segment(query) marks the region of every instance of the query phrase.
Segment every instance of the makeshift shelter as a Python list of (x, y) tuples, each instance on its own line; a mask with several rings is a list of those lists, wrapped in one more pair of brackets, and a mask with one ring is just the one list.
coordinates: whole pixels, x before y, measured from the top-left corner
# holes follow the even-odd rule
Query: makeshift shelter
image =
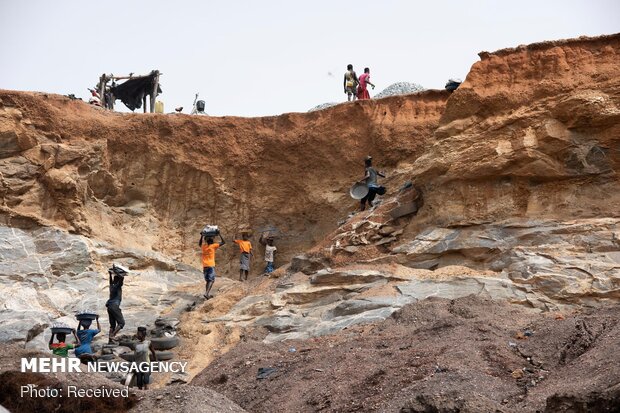
[[(110, 109), (114, 109), (114, 103), (116, 99), (120, 99), (129, 109), (133, 111), (142, 107), (146, 114), (147, 98), (150, 97), (150, 113), (155, 112), (155, 103), (157, 95), (163, 93), (159, 84), (159, 76), (162, 74), (157, 70), (153, 70), (149, 75), (139, 76), (133, 76), (133, 73), (128, 76), (101, 75), (99, 82), (99, 91), (102, 106)], [(126, 80), (122, 83), (117, 85), (116, 80)], [(113, 84), (107, 86), (111, 80)]]

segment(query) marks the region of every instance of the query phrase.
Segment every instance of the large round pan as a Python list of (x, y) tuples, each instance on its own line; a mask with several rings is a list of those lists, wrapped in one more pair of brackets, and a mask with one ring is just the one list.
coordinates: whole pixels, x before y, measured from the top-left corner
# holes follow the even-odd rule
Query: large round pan
[(356, 182), (350, 189), (350, 196), (354, 199), (355, 199), (359, 200), (363, 198), (367, 195), (369, 191), (368, 186), (364, 183)]

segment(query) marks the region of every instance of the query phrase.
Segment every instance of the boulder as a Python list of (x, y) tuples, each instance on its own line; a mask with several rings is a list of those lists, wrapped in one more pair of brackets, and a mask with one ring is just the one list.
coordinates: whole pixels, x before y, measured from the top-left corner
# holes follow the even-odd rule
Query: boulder
[(131, 348), (123, 346), (119, 346), (111, 349), (108, 349), (112, 352), (108, 354), (113, 354), (116, 356), (120, 356), (120, 355), (125, 353), (129, 353), (133, 351)]
[(390, 236), (392, 234), (396, 231), (396, 228), (392, 226), (388, 225), (384, 226), (379, 229), (379, 234), (384, 237)]
[(12, 130), (0, 130), (0, 158), (5, 158), (13, 156), (17, 154), (22, 151), (19, 144), (18, 137), (16, 132)]
[(418, 210), (418, 204), (414, 201), (409, 201), (411, 202), (404, 203), (396, 207), (390, 211), (390, 215), (394, 220), (416, 213)]
[(395, 241), (396, 241), (396, 237), (391, 237), (387, 238), (384, 238), (373, 245), (377, 246), (386, 245)]
[(308, 275), (314, 273), (319, 270), (329, 267), (329, 263), (327, 259), (323, 257), (313, 257), (306, 254), (302, 254), (296, 256), (292, 259), (290, 267), (290, 271), (294, 273), (297, 272), (302, 272)]

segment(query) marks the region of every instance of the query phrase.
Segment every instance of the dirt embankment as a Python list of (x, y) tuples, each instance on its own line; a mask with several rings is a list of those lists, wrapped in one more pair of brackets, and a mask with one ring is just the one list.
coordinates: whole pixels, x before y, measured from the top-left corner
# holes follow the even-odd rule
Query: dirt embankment
[[(335, 335), (307, 340), (265, 344), (250, 337), (211, 364), (193, 383), (217, 388), (248, 410), (343, 411), (551, 411), (613, 411), (619, 403), (617, 361), (618, 326), (613, 305), (617, 302), (618, 205), (620, 153), (620, 79), (616, 62), (620, 51), (620, 35), (599, 38), (570, 40), (529, 46), (482, 56), (463, 85), (449, 99), (430, 146), (419, 156), (399, 162), (397, 179), (410, 178), (423, 193), (424, 205), (413, 220), (410, 215), (384, 224), (390, 206), (386, 202), (370, 213), (359, 214), (330, 235), (315, 250), (325, 256), (307, 258), (301, 267), (311, 274), (326, 265), (343, 265), (373, 259), (380, 265), (395, 259), (407, 265), (433, 269), (450, 264), (459, 264), (505, 276), (502, 286), (510, 284), (545, 293), (566, 303), (576, 296), (600, 308), (558, 316), (472, 297), (449, 300), (422, 300), (399, 311), (397, 317), (371, 327), (350, 327)], [(267, 379), (256, 380), (259, 367), (276, 368)], [(607, 290), (602, 293), (592, 290), (601, 284)], [(282, 318), (293, 317), (281, 310)]]
[[(613, 411), (620, 404), (620, 371), (615, 367), (620, 361), (620, 327), (616, 315), (618, 307), (563, 315), (556, 313), (537, 313), (522, 307), (471, 297), (453, 300), (430, 299), (405, 307), (386, 321), (373, 326), (352, 327), (338, 334), (309, 340), (267, 344), (249, 339), (219, 358), (193, 380), (191, 384), (210, 387), (224, 394), (247, 410), (255, 412), (328, 412), (379, 411), (426, 412), (430, 411), (503, 412)], [(275, 368), (265, 379), (257, 379), (258, 368)]]
[(542, 43), (481, 54), (481, 61), (474, 64), (465, 81), (451, 96), (435, 133), (436, 141), (413, 165), (410, 172), (425, 192), (425, 209), (417, 219), (418, 229), (430, 224), (455, 225), (496, 221), (510, 217), (573, 219), (583, 217), (617, 216), (620, 190), (617, 172), (620, 167), (620, 70), (617, 64), (620, 54), (620, 35)]
[[(403, 159), (414, 159), (426, 149), (445, 106), (447, 92), (435, 91), (344, 105), (327, 110), (304, 114), (295, 113), (263, 118), (201, 117), (182, 115), (130, 114), (111, 113), (56, 95), (6, 91), (0, 91), (0, 131), (6, 140), (0, 151), (2, 221), (14, 226), (23, 226), (35, 221), (110, 242), (121, 248), (154, 249), (198, 266), (196, 241), (199, 230), (205, 223), (218, 223), (229, 240), (241, 225), (257, 230), (274, 227), (282, 234), (279, 261), (286, 262), (293, 254), (310, 246), (354, 207), (347, 193), (349, 184), (363, 174), (363, 157), (372, 153), (382, 168), (394, 168)], [(236, 251), (228, 247), (229, 255), (220, 257), (220, 263), (233, 262)]]
[[(348, 186), (364, 172), (360, 160), (369, 153), (375, 156), (377, 166), (390, 172), (389, 187), (392, 191), (408, 180), (413, 180), (424, 192), (425, 207), (407, 232), (413, 234), (430, 225), (463, 225), (519, 217), (551, 218), (617, 216), (618, 193), (620, 90), (617, 61), (620, 54), (620, 34), (537, 44), (483, 54), (457, 92), (434, 91), (342, 105), (317, 112), (254, 118), (109, 113), (59, 96), (7, 91), (0, 91), (0, 133), (6, 138), (0, 151), (2, 220), (16, 226), (29, 225), (25, 218), (107, 241), (122, 248), (155, 249), (195, 266), (197, 262), (196, 233), (205, 222), (218, 223), (230, 239), (238, 228), (246, 225), (258, 230), (275, 227), (283, 234), (280, 245), (280, 263), (317, 242), (356, 206), (347, 195)], [(234, 248), (219, 260), (229, 272), (235, 269)]]

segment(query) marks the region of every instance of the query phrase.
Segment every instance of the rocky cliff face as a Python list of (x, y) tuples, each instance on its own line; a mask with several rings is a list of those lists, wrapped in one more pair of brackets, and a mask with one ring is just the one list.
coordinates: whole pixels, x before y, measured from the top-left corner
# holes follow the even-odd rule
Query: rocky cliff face
[(112, 243), (117, 246), (159, 251), (196, 266), (196, 246), (199, 230), (207, 223), (218, 223), (229, 240), (242, 225), (256, 230), (275, 227), (284, 239), (280, 249), (283, 261), (317, 241), (340, 219), (350, 211), (352, 203), (347, 194), (348, 185), (362, 174), (361, 158), (372, 152), (386, 167), (395, 167), (400, 160), (417, 157), (425, 150), (443, 112), (448, 93), (432, 91), (413, 97), (395, 97), (365, 104), (341, 105), (328, 111), (253, 119), (195, 117), (183, 115), (132, 115), (106, 112), (59, 96), (3, 91), (0, 95), (0, 132), (2, 136), (2, 215), (4, 222), (20, 227), (26, 222), (55, 227)]
[(510, 217), (567, 218), (617, 216), (619, 149), (619, 91), (616, 63), (620, 46), (620, 37), (616, 35), (601, 38), (545, 43), (504, 50), (494, 53), (481, 53), (481, 61), (475, 64), (463, 84), (451, 97), (435, 134), (436, 142), (415, 164), (412, 173), (428, 190), (425, 197), (427, 208), (421, 216), (447, 224), (489, 221)]
[[(188, 302), (186, 287), (188, 280), (199, 286), (202, 278), (197, 270), (188, 278), (188, 265), (199, 268), (198, 232), (207, 223), (219, 224), (228, 241), (240, 227), (275, 229), (279, 236), (279, 262), (280, 266), (324, 236), (353, 206), (347, 194), (348, 185), (364, 173), (359, 161), (370, 152), (394, 167), (402, 157), (417, 157), (425, 148), (442, 113), (449, 94), (442, 92), (427, 92), (416, 97), (395, 97), (365, 104), (342, 105), (327, 111), (255, 119), (194, 117), (182, 115), (133, 115), (105, 112), (84, 103), (53, 95), (3, 91), (0, 95), (0, 231), (6, 235), (2, 247), (2, 294), (5, 300), (2, 324), (14, 329), (4, 340), (33, 340), (41, 346), (45, 326), (84, 307), (102, 308), (106, 298), (106, 267), (112, 260), (125, 261), (140, 274), (126, 285), (127, 297), (135, 303), (126, 308), (135, 324), (151, 322), (160, 313), (182, 308)], [(237, 250), (231, 245), (218, 254), (219, 274), (236, 274)], [(263, 269), (261, 258), (255, 260), (254, 274)], [(138, 297), (147, 290), (154, 300)]]
[[(181, 332), (189, 337), (209, 334), (232, 345), (241, 338), (240, 329), (267, 329), (266, 342), (331, 334), (351, 325), (382, 320), (404, 306), (433, 295), (452, 299), (471, 294), (547, 310), (582, 305), (597, 306), (617, 303), (620, 296), (620, 181), (620, 80), (617, 64), (620, 52), (620, 35), (535, 44), (481, 55), (462, 86), (451, 95), (440, 90), (341, 105), (311, 113), (249, 119), (109, 113), (60, 96), (8, 91), (0, 91), (0, 227), (2, 326), (15, 326), (15, 332), (1, 337), (6, 341), (42, 340), (41, 332), (51, 320), (70, 315), (81, 304), (101, 307), (105, 297), (104, 267), (113, 259), (127, 262), (139, 271), (128, 310), (135, 322), (183, 307), (202, 291), (196, 235), (205, 223), (219, 224), (228, 240), (240, 227), (277, 228), (280, 268), (273, 278), (253, 282), (251, 291), (228, 281), (218, 298), (183, 318)], [(357, 206), (347, 195), (348, 186), (364, 172), (360, 161), (369, 153), (388, 174), (388, 193), (374, 209), (345, 218)], [(219, 256), (219, 273), (236, 275), (236, 251), (231, 246)], [(196, 373), (209, 362), (214, 353), (191, 366)], [(263, 262), (258, 259), (252, 271), (258, 273)], [(200, 349), (189, 346), (185, 354), (194, 354)]]
[(528, 301), (533, 306), (547, 307), (552, 303), (594, 303), (618, 299), (620, 234), (618, 230), (620, 182), (617, 175), (620, 159), (620, 89), (616, 63), (620, 47), (620, 35), (543, 43), (489, 53), (481, 53), (481, 61), (474, 65), (465, 82), (450, 98), (428, 149), (409, 164), (401, 163), (400, 172), (414, 182), (423, 199), (423, 206), (414, 218), (400, 217), (401, 211), (416, 210), (416, 204), (407, 190), (398, 193), (374, 211), (350, 221), (329, 236), (317, 251), (336, 264), (344, 262), (396, 262), (410, 267), (431, 269), (464, 264), (469, 268), (492, 271), (524, 293), (545, 295)]

